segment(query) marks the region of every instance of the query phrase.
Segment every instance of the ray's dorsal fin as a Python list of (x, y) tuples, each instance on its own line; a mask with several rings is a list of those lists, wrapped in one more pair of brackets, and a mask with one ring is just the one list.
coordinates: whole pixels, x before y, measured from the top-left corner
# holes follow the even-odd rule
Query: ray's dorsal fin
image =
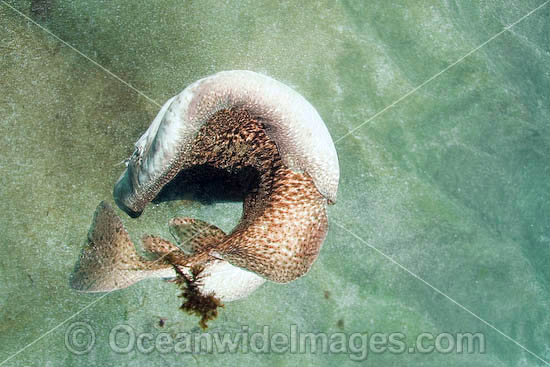
[(103, 292), (127, 287), (147, 277), (154, 276), (157, 271), (159, 276), (168, 275), (173, 273), (169, 265), (160, 262), (156, 263), (143, 259), (136, 251), (135, 247), (121, 221), (111, 206), (105, 202), (101, 202), (96, 209), (91, 227), (88, 236), (88, 243), (83, 250), (77, 263), (70, 281), (71, 287), (77, 290), (85, 292)]
[(176, 217), (169, 222), (169, 227), (172, 235), (181, 241), (180, 245), (183, 249), (191, 254), (195, 254), (204, 252), (213, 247), (220, 244), (227, 236), (222, 230), (215, 226), (201, 220), (184, 217)]

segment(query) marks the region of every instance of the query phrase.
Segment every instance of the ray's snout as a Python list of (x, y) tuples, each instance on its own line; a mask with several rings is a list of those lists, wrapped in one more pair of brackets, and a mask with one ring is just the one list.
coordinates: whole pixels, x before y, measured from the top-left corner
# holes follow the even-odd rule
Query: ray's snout
[(134, 192), (131, 180), (129, 178), (129, 170), (126, 170), (116, 183), (114, 187), (113, 194), (114, 200), (118, 207), (122, 210), (128, 215), (133, 218), (137, 218), (142, 214), (143, 210), (132, 207), (132, 204), (130, 204), (129, 200), (132, 196)]

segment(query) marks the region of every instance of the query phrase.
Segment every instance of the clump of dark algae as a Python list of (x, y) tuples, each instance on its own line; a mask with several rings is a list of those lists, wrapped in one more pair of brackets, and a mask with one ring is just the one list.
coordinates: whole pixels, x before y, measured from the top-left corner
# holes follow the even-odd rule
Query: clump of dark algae
[(173, 265), (177, 275), (175, 280), (176, 286), (177, 284), (183, 293), (179, 296), (185, 299), (184, 303), (180, 306), (180, 309), (191, 315), (195, 315), (201, 318), (199, 322), (200, 327), (204, 330), (208, 327), (207, 322), (214, 319), (218, 316), (217, 307), (224, 307), (223, 303), (217, 298), (213, 294), (203, 295), (199, 289), (201, 277), (201, 272), (205, 269), (198, 264), (190, 268), (190, 276), (185, 275), (176, 265)]

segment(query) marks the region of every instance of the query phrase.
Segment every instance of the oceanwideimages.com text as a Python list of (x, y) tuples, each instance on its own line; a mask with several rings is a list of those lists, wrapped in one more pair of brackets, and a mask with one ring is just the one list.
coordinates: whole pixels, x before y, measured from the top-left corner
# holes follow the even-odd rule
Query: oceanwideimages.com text
[[(124, 354), (136, 351), (143, 354), (158, 353), (198, 354), (205, 353), (218, 353), (295, 354), (347, 354), (351, 360), (358, 361), (366, 360), (369, 354), (438, 353), (444, 354), (455, 353), (485, 353), (486, 348), (484, 335), (478, 332), (444, 333), (435, 334), (427, 332), (420, 333), (413, 338), (409, 338), (402, 332), (385, 333), (381, 332), (356, 332), (352, 333), (338, 332), (329, 333), (323, 332), (306, 332), (299, 329), (297, 325), (291, 325), (286, 332), (275, 331), (269, 326), (264, 326), (258, 331), (251, 332), (245, 324), (235, 331), (227, 332), (212, 331), (208, 332), (139, 332), (133, 327), (127, 324), (118, 324), (109, 331), (108, 340), (100, 341), (107, 343), (110, 349), (117, 353)], [(93, 328), (87, 322), (75, 322), (68, 326), (65, 333), (65, 344), (68, 350), (75, 354), (88, 354), (99, 341)]]

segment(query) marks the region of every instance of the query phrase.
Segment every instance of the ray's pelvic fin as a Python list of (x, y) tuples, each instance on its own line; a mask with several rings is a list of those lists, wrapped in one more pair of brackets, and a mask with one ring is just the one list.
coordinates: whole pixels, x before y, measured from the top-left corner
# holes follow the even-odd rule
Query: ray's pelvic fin
[(203, 252), (223, 242), (227, 235), (219, 228), (213, 225), (198, 219), (183, 217), (177, 217), (169, 221), (169, 227), (171, 234), (179, 240), (179, 244), (187, 251), (191, 254)]

